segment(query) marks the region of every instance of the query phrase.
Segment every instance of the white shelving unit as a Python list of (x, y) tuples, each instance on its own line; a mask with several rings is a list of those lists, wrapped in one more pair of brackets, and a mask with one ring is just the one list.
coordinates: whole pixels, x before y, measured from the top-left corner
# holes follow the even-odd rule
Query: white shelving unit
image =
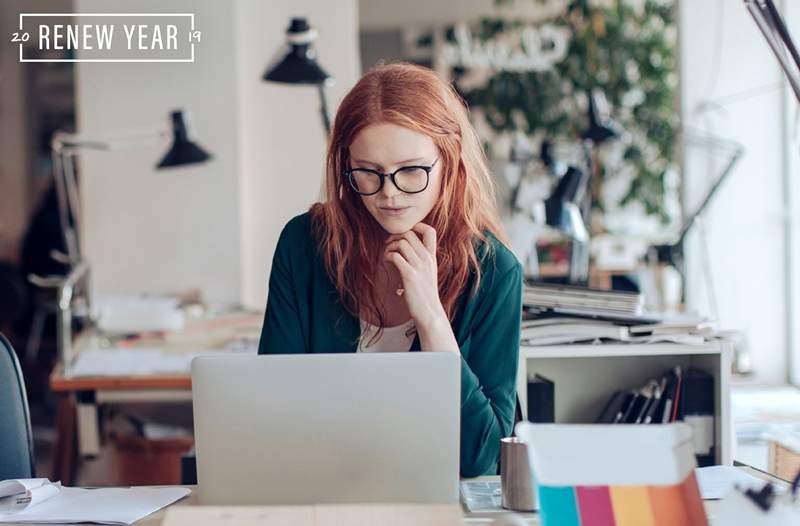
[(715, 382), (715, 438), (717, 463), (728, 465), (732, 464), (732, 435), (730, 405), (730, 380), (732, 344), (724, 339), (698, 345), (686, 345), (666, 343), (652, 344), (621, 344), (567, 345), (532, 347), (523, 345), (520, 349), (520, 365), (518, 375), (518, 390), (523, 416), (527, 415), (527, 379), (537, 374), (554, 381), (555, 423), (592, 423), (615, 390), (640, 388), (650, 378), (658, 378), (667, 370), (677, 365), (685, 369), (691, 367), (701, 369), (711, 374)]

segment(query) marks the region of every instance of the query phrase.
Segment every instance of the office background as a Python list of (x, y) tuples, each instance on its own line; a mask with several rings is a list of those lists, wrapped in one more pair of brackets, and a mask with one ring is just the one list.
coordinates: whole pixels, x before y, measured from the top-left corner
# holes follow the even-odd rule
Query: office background
[[(332, 113), (343, 95), (376, 59), (397, 60), (409, 31), (421, 32), (487, 16), (540, 20), (564, 8), (564, 1), (498, 3), (491, 0), (392, 1), (388, 0), (192, 1), (36, 1), (7, 0), (0, 4), (0, 34), (12, 33), (19, 12), (193, 12), (204, 36), (194, 64), (116, 64), (35, 65), (18, 63), (16, 46), (0, 45), (0, 260), (13, 267), (20, 265), (23, 241), (51, 180), (46, 157), (49, 132), (60, 126), (99, 134), (150, 127), (176, 106), (188, 109), (195, 134), (213, 149), (214, 162), (161, 175), (152, 167), (163, 146), (154, 144), (131, 150), (82, 154), (80, 163), (85, 252), (92, 265), (94, 290), (98, 294), (168, 294), (198, 288), (206, 301), (263, 309), (273, 248), (284, 223), (316, 200), (324, 163), (325, 136), (319, 121), (316, 89), (261, 82), (262, 73), (281, 47), (290, 17), (304, 15), (320, 30), (316, 46), (320, 62), (336, 80), (327, 90)], [(741, 384), (780, 388), (783, 401), (800, 399), (788, 386), (800, 382), (800, 177), (795, 108), (777, 64), (738, 0), (675, 1), (676, 112), (683, 126), (741, 144), (746, 151), (686, 244), (686, 308), (717, 318), (722, 328), (740, 331), (747, 372)], [(693, 211), (725, 163), (703, 149), (680, 143), (679, 196), (683, 213)], [(787, 0), (780, 4), (791, 31), (800, 32), (800, 6)], [(45, 374), (46, 364), (26, 364), (32, 376)], [(16, 345), (25, 347), (24, 333)], [(18, 328), (29, 320), (14, 320)]]

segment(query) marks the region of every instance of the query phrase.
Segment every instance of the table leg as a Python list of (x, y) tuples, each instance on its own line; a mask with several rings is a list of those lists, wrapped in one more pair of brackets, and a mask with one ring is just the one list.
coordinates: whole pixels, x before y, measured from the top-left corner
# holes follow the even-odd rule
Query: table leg
[(73, 392), (59, 392), (58, 397), (56, 428), (56, 439), (53, 452), (50, 479), (54, 481), (60, 481), (65, 485), (74, 485), (75, 458), (77, 453), (76, 434), (76, 410)]

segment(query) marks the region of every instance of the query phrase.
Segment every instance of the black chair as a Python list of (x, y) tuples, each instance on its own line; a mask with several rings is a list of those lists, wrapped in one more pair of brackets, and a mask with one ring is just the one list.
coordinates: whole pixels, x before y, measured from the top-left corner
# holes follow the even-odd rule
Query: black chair
[(0, 480), (22, 478), (35, 478), (35, 470), (33, 458), (33, 445), (30, 418), (24, 381), (16, 353), (7, 339), (0, 333), (0, 423)]

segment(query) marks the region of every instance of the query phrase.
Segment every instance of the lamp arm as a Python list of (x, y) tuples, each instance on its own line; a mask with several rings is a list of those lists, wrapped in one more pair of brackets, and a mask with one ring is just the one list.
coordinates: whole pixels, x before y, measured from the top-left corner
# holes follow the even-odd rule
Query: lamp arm
[[(75, 288), (84, 280), (84, 287), (88, 287), (89, 265), (84, 262), (79, 262), (65, 277), (43, 277), (33, 274), (29, 274), (28, 278), (31, 283), (42, 288), (51, 288), (57, 290), (57, 302), (58, 314), (57, 318), (58, 350), (58, 358), (66, 369), (70, 366), (73, 358), (72, 351), (72, 321), (73, 315), (72, 304)], [(85, 294), (86, 302), (85, 308), (91, 317), (91, 304), (87, 293)]]
[[(168, 135), (166, 131), (152, 130), (134, 131), (124, 135), (118, 135), (105, 138), (95, 138), (79, 134), (56, 131), (51, 139), (51, 154), (53, 165), (53, 176), (56, 189), (60, 221), (62, 225), (64, 239), (70, 263), (73, 267), (82, 261), (79, 243), (82, 221), (77, 182), (74, 170), (73, 159), (82, 149), (107, 151), (123, 149), (156, 139), (164, 138)], [(70, 224), (70, 217), (74, 222), (74, 229)]]
[(54, 134), (51, 140), (51, 149), (55, 151), (75, 154), (77, 150), (83, 149), (92, 150), (116, 150), (134, 146), (157, 139), (162, 139), (168, 136), (167, 131), (150, 129), (133, 132), (123, 135), (117, 135), (106, 137), (91, 137), (79, 134), (69, 133), (59, 131)]
[(326, 133), (326, 139), (330, 137), (331, 127), (330, 118), (328, 110), (326, 97), (325, 92), (325, 86), (323, 81), (322, 83), (318, 84), (318, 88), (320, 100), (320, 110), (321, 116), (323, 123), (324, 129)]
[[(796, 73), (800, 63), (800, 56), (794, 46), (787, 30), (774, 6), (771, 2), (762, 6), (752, 0), (745, 0), (745, 5), (780, 64), (797, 100), (800, 101), (800, 85)], [(786, 49), (788, 49), (795, 63), (794, 67), (786, 54)]]
[(678, 240), (676, 244), (683, 245), (684, 242), (689, 232), (699, 216), (705, 211), (723, 183), (732, 171), (734, 167), (742, 156), (744, 152), (743, 147), (737, 146), (724, 169), (707, 193), (700, 205), (687, 219), (682, 229)]
[(71, 225), (71, 218), (75, 217), (69, 197), (68, 179), (64, 171), (64, 165), (65, 159), (60, 150), (52, 149), (51, 154), (53, 169), (53, 176), (58, 208), (59, 218), (69, 263), (73, 266), (78, 264), (80, 260), (80, 252), (77, 237)]

